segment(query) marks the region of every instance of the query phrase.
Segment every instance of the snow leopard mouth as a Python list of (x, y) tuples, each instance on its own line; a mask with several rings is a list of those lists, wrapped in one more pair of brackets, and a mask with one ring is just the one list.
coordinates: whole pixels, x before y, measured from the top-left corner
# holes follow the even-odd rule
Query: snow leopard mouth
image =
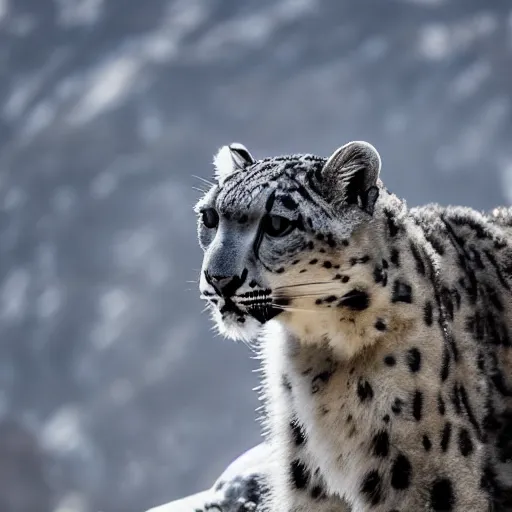
[(243, 306), (247, 312), (247, 314), (251, 316), (259, 322), (263, 324), (279, 315), (283, 310), (272, 296), (272, 291), (269, 289), (261, 289), (247, 292), (237, 296), (239, 304)]
[[(285, 310), (281, 306), (285, 305), (284, 299), (274, 299), (270, 289), (262, 289), (258, 290), (253, 290), (239, 295), (235, 295), (231, 297), (220, 297), (207, 294), (202, 294), (220, 310), (223, 320), (234, 316), (239, 324), (244, 323), (245, 317), (249, 316), (257, 320), (260, 324), (264, 324), (277, 316)], [(219, 304), (219, 299), (223, 304)]]

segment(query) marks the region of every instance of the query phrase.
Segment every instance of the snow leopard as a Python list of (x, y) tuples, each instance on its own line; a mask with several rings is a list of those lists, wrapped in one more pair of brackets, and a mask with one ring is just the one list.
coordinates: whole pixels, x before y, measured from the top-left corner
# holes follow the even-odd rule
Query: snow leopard
[(387, 512), (438, 511), (471, 512), (512, 510), (512, 294), (512, 209), (501, 206), (486, 214), (469, 208), (431, 204), (412, 208), (386, 188), (381, 179), (381, 156), (369, 142), (355, 141), (342, 145), (329, 158), (301, 154), (255, 159), (244, 145), (237, 143), (222, 147), (214, 158), (214, 183), (196, 205), (199, 243), (204, 252), (199, 287), (220, 332), (233, 340), (256, 340), (262, 369), (263, 433), (272, 453), (273, 464), (264, 501), (258, 509), (267, 512)]

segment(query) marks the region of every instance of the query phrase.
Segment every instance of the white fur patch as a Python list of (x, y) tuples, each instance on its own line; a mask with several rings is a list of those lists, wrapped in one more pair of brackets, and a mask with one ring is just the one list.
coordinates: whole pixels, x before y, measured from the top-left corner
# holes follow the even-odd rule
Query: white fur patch
[(226, 146), (221, 147), (214, 157), (213, 162), (215, 169), (215, 177), (220, 181), (224, 179), (229, 175), (238, 169), (235, 160), (233, 159), (231, 151), (229, 146), (225, 145)]
[(244, 145), (239, 143), (233, 143), (228, 146), (223, 146), (216, 154), (213, 161), (215, 169), (215, 176), (219, 182), (222, 182), (227, 176), (252, 164), (254, 160), (252, 156)]

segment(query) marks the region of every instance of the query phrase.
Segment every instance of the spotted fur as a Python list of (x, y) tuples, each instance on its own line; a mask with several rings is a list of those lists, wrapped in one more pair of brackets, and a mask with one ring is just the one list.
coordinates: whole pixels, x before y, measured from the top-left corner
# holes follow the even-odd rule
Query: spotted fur
[(379, 177), (380, 159), (376, 150), (368, 143), (354, 142), (339, 148), (328, 160), (307, 154), (254, 160), (242, 145), (225, 147), (216, 160), (218, 181), (198, 204), (200, 243), (205, 252), (200, 285), (202, 296), (208, 301), (220, 331), (233, 338), (258, 339), (263, 369), (262, 396), (265, 406), (264, 428), (276, 460), (265, 510), (270, 512), (341, 511), (512, 511), (512, 298), (512, 210), (501, 207), (486, 215), (467, 208), (431, 205), (410, 209), (384, 187)]

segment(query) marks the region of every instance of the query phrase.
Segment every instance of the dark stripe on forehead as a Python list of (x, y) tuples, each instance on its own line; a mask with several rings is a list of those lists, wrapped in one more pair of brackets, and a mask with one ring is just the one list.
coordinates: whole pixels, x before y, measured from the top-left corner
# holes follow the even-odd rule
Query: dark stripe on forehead
[(260, 188), (262, 189), (269, 187), (271, 183), (287, 177), (284, 172), (287, 164), (283, 165), (284, 160), (276, 165), (275, 162), (271, 165), (268, 163), (262, 166), (258, 165), (236, 174), (229, 182), (224, 184), (219, 193), (219, 199), (224, 207), (228, 207), (240, 204), (242, 201), (246, 207), (252, 200), (255, 191)]
[[(250, 181), (266, 178), (272, 180), (283, 175), (283, 173), (289, 177), (294, 177), (297, 173), (302, 172), (306, 173), (313, 170), (319, 165), (323, 167), (326, 160), (322, 158), (311, 155), (291, 155), (264, 159), (257, 162), (239, 173), (235, 173), (236, 177), (242, 179), (235, 182), (233, 186), (238, 186), (242, 184), (248, 186)], [(231, 175), (224, 182), (225, 186), (231, 178)], [(264, 176), (268, 173), (271, 176)]]
[[(259, 161), (242, 171), (236, 172), (225, 180), (217, 198), (219, 208), (227, 210), (241, 208), (246, 209), (250, 208), (254, 200), (267, 188), (279, 189), (280, 195), (285, 194), (289, 199), (280, 200), (284, 207), (290, 209), (295, 209), (300, 198), (293, 199), (290, 194), (295, 191), (304, 199), (311, 202), (316, 202), (308, 190), (307, 176), (324, 165), (325, 159), (309, 155), (297, 155), (271, 158)], [(313, 189), (314, 195), (319, 192)]]
[(233, 192), (238, 195), (241, 189), (249, 193), (250, 193), (264, 183), (268, 184), (268, 183), (281, 175), (282, 169), (271, 166), (266, 166), (262, 168), (254, 166), (239, 173), (235, 173), (228, 183), (227, 179), (223, 185), (219, 194), (222, 198), (221, 201), (229, 203)]
[(276, 191), (274, 190), (273, 190), (267, 199), (265, 206), (265, 210), (268, 214), (271, 211), (275, 200)]

